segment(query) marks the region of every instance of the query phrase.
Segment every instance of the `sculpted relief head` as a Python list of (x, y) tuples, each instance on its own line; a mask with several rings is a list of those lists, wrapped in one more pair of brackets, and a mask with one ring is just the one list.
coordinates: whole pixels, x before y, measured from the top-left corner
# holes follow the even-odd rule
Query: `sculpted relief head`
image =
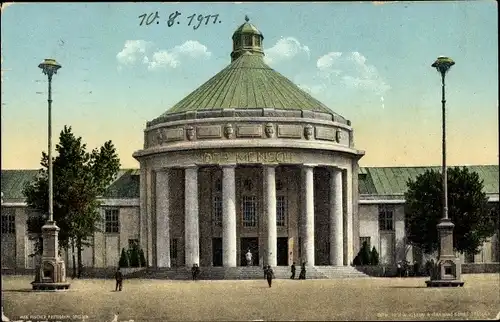
[(224, 136), (228, 139), (232, 138), (234, 131), (234, 130), (231, 124), (226, 124), (224, 128)]
[(267, 137), (268, 138), (269, 138), (273, 137), (274, 133), (274, 127), (272, 123), (267, 123), (265, 126), (265, 133)]
[(193, 140), (194, 136), (194, 127), (190, 126), (187, 126), (186, 129), (186, 136), (189, 141)]
[(313, 136), (313, 131), (314, 129), (312, 125), (309, 124), (305, 126), (304, 131), (304, 135), (307, 140), (310, 140)]

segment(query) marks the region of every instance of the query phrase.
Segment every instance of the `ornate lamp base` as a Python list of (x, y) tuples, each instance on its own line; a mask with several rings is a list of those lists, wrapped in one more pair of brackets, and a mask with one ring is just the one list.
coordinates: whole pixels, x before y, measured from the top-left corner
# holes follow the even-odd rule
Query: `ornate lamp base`
[(433, 272), (430, 281), (426, 281), (427, 287), (452, 287), (463, 286), (464, 282), (460, 280), (461, 274), (461, 266), (460, 259), (455, 257), (453, 250), (453, 230), (454, 226), (448, 218), (441, 220), (437, 227), (439, 233), (440, 243), (439, 260), (436, 266), (437, 271)]
[(70, 287), (70, 283), (66, 282), (66, 271), (64, 262), (58, 253), (58, 233), (59, 229), (54, 222), (48, 222), (42, 227), (43, 237), (43, 255), (41, 259), (41, 263), (37, 263), (35, 279), (32, 283), (33, 290), (58, 290), (67, 289)]

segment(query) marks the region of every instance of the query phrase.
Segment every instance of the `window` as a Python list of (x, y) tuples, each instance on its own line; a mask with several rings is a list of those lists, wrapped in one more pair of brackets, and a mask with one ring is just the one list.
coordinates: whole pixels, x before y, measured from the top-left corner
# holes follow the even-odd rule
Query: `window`
[(1, 233), (4, 234), (15, 234), (16, 230), (15, 229), (15, 215), (11, 213), (9, 212), (11, 211), (5, 211), (5, 209), (6, 208), (2, 209), (4, 213), (1, 216)]
[(177, 253), (178, 239), (176, 238), (172, 238), (170, 242), (170, 258), (172, 259), (176, 259), (177, 257)]
[(257, 204), (256, 197), (254, 196), (243, 196), (242, 204), (243, 212), (243, 226), (246, 227), (256, 227), (257, 225)]
[(394, 207), (386, 205), (380, 205), (379, 208), (379, 230), (388, 231), (393, 231), (394, 229), (393, 221)]
[(217, 192), (221, 192), (222, 190), (222, 184), (221, 179), (217, 179), (215, 185), (215, 191)]
[(119, 220), (119, 209), (106, 209), (105, 212), (105, 232), (108, 233), (119, 233), (119, 229), (120, 225)]
[(277, 196), (276, 205), (277, 209), (276, 210), (276, 214), (277, 226), (280, 227), (285, 227), (286, 225), (286, 201), (285, 196)]
[(260, 47), (261, 45), (260, 38), (261, 37), (257, 36), (255, 38), (255, 46)]
[(234, 45), (235, 49), (239, 49), (237, 48), (241, 47), (241, 37), (237, 37), (234, 41)]
[(212, 220), (213, 218), (213, 224), (217, 225), (218, 226), (222, 226), (222, 198), (219, 196), (214, 196), (213, 201), (212, 212), (213, 210), (213, 215)]
[(250, 35), (245, 35), (244, 38), (244, 45), (245, 47), (252, 46), (252, 36)]
[(360, 247), (362, 247), (364, 243), (365, 242), (366, 242), (369, 249), (371, 249), (370, 237), (360, 237)]

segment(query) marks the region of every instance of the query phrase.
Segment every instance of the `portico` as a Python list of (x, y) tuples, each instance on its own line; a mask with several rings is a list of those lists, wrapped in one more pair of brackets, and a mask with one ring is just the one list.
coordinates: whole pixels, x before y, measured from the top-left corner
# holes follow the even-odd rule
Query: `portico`
[[(234, 267), (246, 264), (244, 255), (250, 248), (254, 265), (289, 266), (293, 261), (297, 264), (343, 266), (352, 263), (358, 229), (352, 229), (357, 222), (357, 198), (353, 195), (357, 188), (357, 162), (365, 153), (354, 148), (352, 127), (350, 122), (307, 94), (263, 63), (262, 34), (247, 21), (233, 35), (232, 63), (218, 74), (161, 116), (147, 124), (144, 148), (133, 155), (141, 164), (140, 241), (145, 247), (149, 265), (155, 267), (188, 266), (192, 265)], [(207, 88), (216, 88), (221, 93), (215, 93)], [(229, 79), (239, 79), (241, 84), (237, 84)]]
[[(347, 231), (347, 223), (352, 222), (352, 215), (343, 205), (353, 201), (346, 198), (351, 194), (343, 192), (349, 170), (336, 165), (322, 164), (272, 163), (232, 163), (231, 154), (226, 152), (224, 159), (228, 163), (200, 163), (152, 169), (150, 175), (154, 177), (155, 187), (150, 197), (155, 205), (154, 214), (156, 228), (153, 248), (156, 252), (156, 267), (171, 267), (171, 221), (173, 216), (182, 225), (183, 236), (184, 263), (177, 261), (174, 266), (199, 264), (203, 266), (215, 265), (213, 256), (200, 256), (201, 253), (211, 254), (210, 248), (214, 247), (212, 240), (204, 238), (208, 243), (202, 241), (202, 234), (222, 238), (222, 267), (238, 267), (242, 253), (241, 238), (258, 238), (258, 247), (253, 256), (258, 258), (256, 262), (273, 266), (304, 262), (308, 265), (315, 265), (317, 256), (322, 265), (346, 266), (352, 259), (348, 251), (353, 245), (344, 245), (344, 236)], [(327, 189), (327, 200), (315, 200), (315, 189)], [(207, 152), (194, 154), (204, 160), (220, 161)], [(278, 263), (278, 254), (285, 251), (288, 261)], [(296, 152), (279, 152), (291, 159), (301, 154)], [(179, 202), (178, 198), (183, 199), (183, 209), (171, 206)], [(278, 245), (278, 238), (286, 238), (288, 243)], [(330, 252), (326, 255), (316, 254), (326, 248)], [(251, 155), (251, 152), (240, 152), (233, 155)], [(315, 227), (326, 224), (327, 231)], [(263, 156), (267, 152), (258, 152)]]

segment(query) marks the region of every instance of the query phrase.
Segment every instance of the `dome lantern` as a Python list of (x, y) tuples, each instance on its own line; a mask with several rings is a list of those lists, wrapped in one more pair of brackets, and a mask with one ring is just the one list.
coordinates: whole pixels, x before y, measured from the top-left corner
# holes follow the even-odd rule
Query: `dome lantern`
[(245, 14), (245, 22), (234, 32), (232, 37), (233, 43), (233, 50), (231, 54), (231, 60), (233, 61), (240, 57), (243, 53), (248, 52), (262, 56), (264, 56), (262, 42), (264, 38), (262, 34), (253, 24), (249, 23), (249, 17)]

